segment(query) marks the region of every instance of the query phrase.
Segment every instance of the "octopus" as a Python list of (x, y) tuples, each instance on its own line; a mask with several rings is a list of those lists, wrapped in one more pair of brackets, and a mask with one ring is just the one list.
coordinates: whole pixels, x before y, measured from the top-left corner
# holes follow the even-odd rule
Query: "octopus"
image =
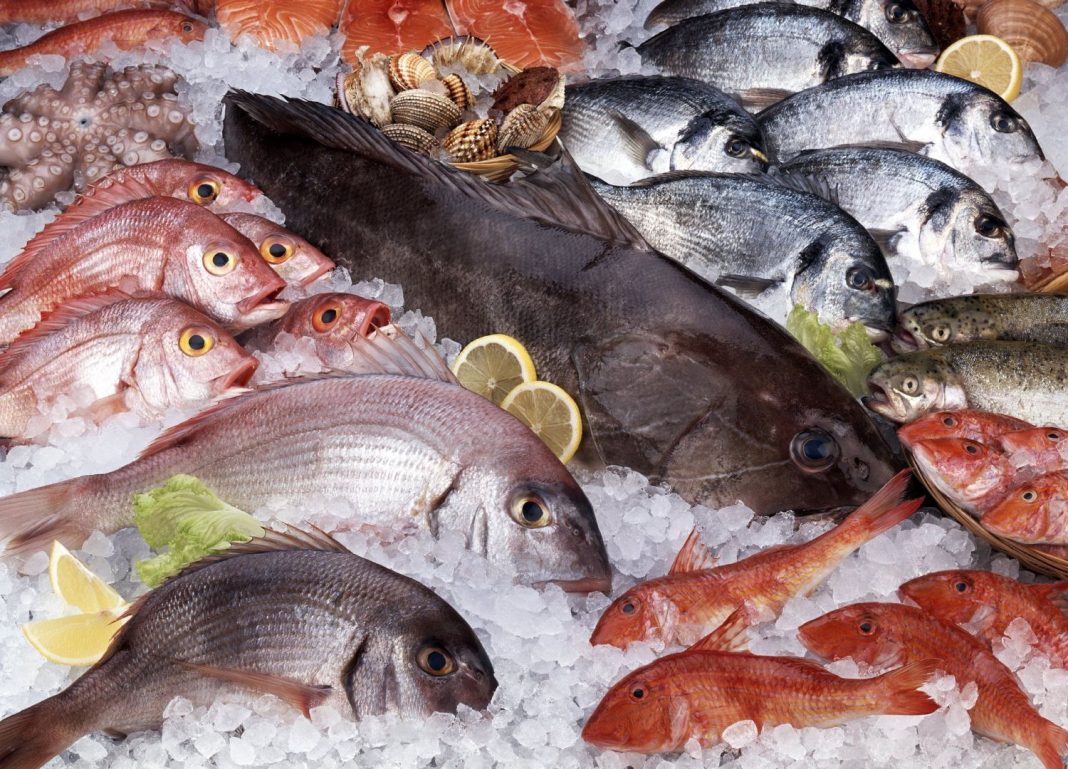
[(179, 76), (161, 67), (134, 67), (112, 72), (102, 63), (73, 63), (67, 81), (59, 92), (47, 84), (7, 102), (0, 117), (0, 165), (10, 169), (0, 185), (0, 204), (14, 210), (44, 208), (65, 190), (81, 191), (116, 168), (154, 161), (177, 155), (189, 157), (197, 148), (188, 108), (179, 103), (173, 88)]

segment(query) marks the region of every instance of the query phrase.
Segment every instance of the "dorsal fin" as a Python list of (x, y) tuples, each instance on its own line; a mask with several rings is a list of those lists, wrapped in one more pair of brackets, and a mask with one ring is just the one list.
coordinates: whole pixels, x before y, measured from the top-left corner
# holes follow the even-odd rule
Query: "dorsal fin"
[(701, 542), (699, 530), (695, 527), (684, 543), (669, 569), (668, 574), (678, 574), (706, 570), (714, 568), (718, 562), (718, 558)]
[(522, 161), (538, 166), (538, 170), (528, 176), (503, 184), (492, 184), (476, 176), (396, 145), (367, 122), (324, 104), (294, 99), (286, 99), (234, 90), (226, 97), (229, 102), (269, 129), (307, 137), (326, 147), (350, 151), (401, 171), (447, 187), (460, 194), (510, 215), (597, 236), (607, 241), (649, 251), (653, 250), (629, 222), (597, 196), (586, 181), (566, 150), (561, 150), (561, 157), (550, 165), (548, 157), (528, 152), (513, 153)]
[(748, 631), (749, 623), (746, 608), (742, 607), (733, 611), (719, 627), (689, 647), (689, 651), (718, 651), (740, 653), (748, 652)]
[[(205, 424), (230, 408), (250, 397), (254, 397), (263, 390), (272, 388), (267, 387), (249, 392), (241, 392), (237, 395), (219, 400), (188, 419), (166, 429), (153, 440), (138, 456), (139, 460), (156, 454), (179, 445), (200, 430)], [(279, 384), (291, 384), (289, 382)]]

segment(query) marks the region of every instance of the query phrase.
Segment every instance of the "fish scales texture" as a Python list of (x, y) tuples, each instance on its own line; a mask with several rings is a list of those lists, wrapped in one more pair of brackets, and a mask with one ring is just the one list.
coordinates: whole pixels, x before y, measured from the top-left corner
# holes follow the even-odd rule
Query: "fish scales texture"
[[(742, 500), (759, 512), (822, 509), (861, 502), (891, 476), (893, 459), (862, 409), (781, 329), (662, 256), (583, 230), (504, 211), (482, 195), (501, 195), (518, 202), (526, 199), (515, 183), (497, 189), (397, 149), (368, 128), (325, 107), (304, 103), (289, 105), (257, 98), (254, 104), (270, 109), (301, 114), (301, 120), (268, 130), (245, 113), (251, 102), (234, 103), (227, 113), (227, 153), (282, 208), (291, 227), (356, 275), (375, 275), (403, 285), (410, 305), (422, 308), (452, 338), (466, 340), (501, 332), (521, 339), (539, 365), (540, 374), (576, 396), (582, 405), (587, 437), (580, 461), (588, 466), (625, 465), (665, 481), (686, 498), (715, 506)], [(812, 428), (835, 438), (840, 458), (815, 473), (791, 459), (790, 441)], [(304, 109), (331, 123), (352, 149), (334, 149), (320, 142), (333, 140), (329, 131), (313, 140), (300, 134), (310, 124)], [(563, 184), (545, 172), (540, 183), (569, 195), (582, 180), (569, 171)], [(343, 216), (325, 201), (360, 198), (361, 206)], [(294, 190), (290, 180), (312, 174), (323, 181), (312, 190)], [(558, 203), (562, 211), (603, 205), (585, 192), (579, 203)]]
[(55, 22), (72, 23), (80, 20), (83, 15), (89, 13), (101, 13), (129, 8), (139, 7), (196, 11), (196, 0), (0, 0), (0, 23), (20, 22), (38, 24), (47, 24)]
[(1038, 342), (1063, 348), (1068, 347), (1068, 297), (1054, 294), (985, 294), (936, 299), (914, 305), (901, 313), (900, 327), (893, 340), (895, 348), (900, 352), (981, 340), (1020, 341)]

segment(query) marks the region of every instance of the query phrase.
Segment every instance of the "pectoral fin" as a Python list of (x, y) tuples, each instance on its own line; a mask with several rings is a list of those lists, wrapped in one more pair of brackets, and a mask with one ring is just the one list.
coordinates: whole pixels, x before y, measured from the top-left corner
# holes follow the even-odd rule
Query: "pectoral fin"
[(757, 296), (771, 288), (781, 284), (783, 280), (733, 274), (722, 274), (715, 281), (715, 285), (724, 288), (730, 288), (742, 296), (751, 298)]
[(747, 111), (758, 112), (777, 103), (790, 96), (794, 92), (784, 89), (762, 88), (755, 88), (742, 91), (736, 94), (736, 98)]
[(222, 668), (202, 664), (179, 661), (181, 666), (195, 673), (229, 683), (239, 687), (277, 696), (302, 712), (306, 718), (310, 718), (310, 710), (322, 704), (329, 697), (333, 687), (312, 685), (284, 677), (256, 671)]
[(650, 157), (654, 152), (663, 148), (646, 130), (617, 110), (613, 110), (609, 113), (623, 137), (623, 146), (626, 155), (636, 164), (651, 170)]

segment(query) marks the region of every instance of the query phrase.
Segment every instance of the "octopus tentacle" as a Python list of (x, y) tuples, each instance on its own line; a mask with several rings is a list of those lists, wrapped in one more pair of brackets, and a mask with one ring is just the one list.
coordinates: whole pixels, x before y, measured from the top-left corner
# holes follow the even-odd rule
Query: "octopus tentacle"
[(0, 117), (0, 165), (11, 166), (22, 166), (39, 155), (56, 137), (49, 119), (43, 116), (36, 118), (27, 112), (18, 115), (4, 114)]
[(19, 169), (14, 170), (0, 184), (0, 202), (13, 210), (42, 207), (55, 197), (56, 193), (71, 187), (74, 175), (70, 163), (71, 157), (67, 156), (64, 164), (62, 154), (58, 155), (51, 150), (45, 149), (40, 156), (30, 161)]

